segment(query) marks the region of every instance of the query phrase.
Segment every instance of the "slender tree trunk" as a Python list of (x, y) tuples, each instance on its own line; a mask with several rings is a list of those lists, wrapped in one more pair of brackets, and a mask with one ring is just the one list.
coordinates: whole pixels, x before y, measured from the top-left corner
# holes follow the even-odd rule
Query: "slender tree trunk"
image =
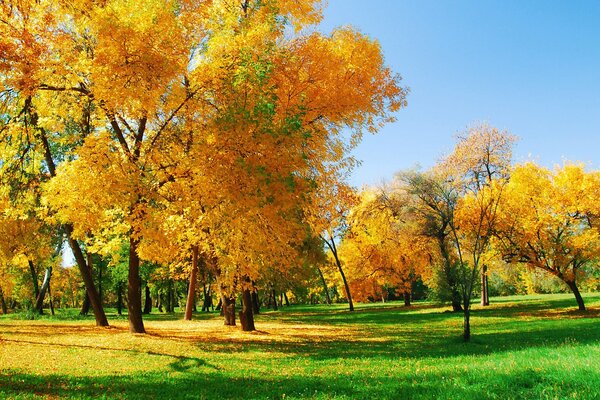
[(34, 296), (36, 300), (39, 296), (40, 291), (39, 290), (39, 285), (37, 276), (37, 272), (33, 263), (31, 260), (28, 260), (28, 263), (31, 276), (32, 280), (33, 288), (34, 292)]
[[(73, 226), (70, 224), (64, 224), (63, 228), (66, 235), (73, 254), (84, 282), (85, 288), (90, 300), (91, 305), (93, 310), (97, 326), (109, 326), (104, 310), (97, 291), (95, 287), (91, 271), (91, 266), (87, 266), (80, 246), (78, 242), (72, 238)], [(44, 157), (51, 177), (56, 176), (56, 166), (53, 159), (50, 146), (46, 136), (45, 129), (39, 129), (44, 152)]]
[(583, 299), (576, 284), (575, 280), (571, 280), (573, 281), (565, 281), (565, 282), (571, 290), (573, 293), (576, 299), (578, 305), (578, 309), (581, 311), (585, 311), (586, 309)]
[(273, 310), (276, 311), (278, 310), (277, 298), (275, 289), (273, 288), (271, 292), (273, 304)]
[[(55, 315), (54, 304), (54, 303), (51, 292), (51, 285), (49, 281), (48, 288), (48, 296), (50, 309), (51, 311), (51, 315), (53, 316)], [(59, 306), (60, 308), (60, 303)]]
[(484, 306), (489, 306), (489, 290), (488, 286), (487, 265), (483, 263), (481, 274), (481, 305)]
[(404, 306), (408, 307), (411, 306), (411, 292), (409, 291), (405, 291), (403, 292)]
[(464, 315), (463, 336), (464, 341), (470, 341), (471, 334), (470, 327), (470, 308), (467, 303), (466, 305), (465, 303), (463, 311)]
[(338, 255), (334, 239), (330, 237), (330, 241), (326, 242), (332, 252), (339, 272), (342, 278), (344, 284), (345, 290), (349, 305), (349, 310), (354, 312), (354, 306), (349, 286)]
[(99, 300), (102, 305), (103, 303), (103, 295), (102, 276), (102, 264), (101, 259), (97, 266), (98, 276), (98, 290)]
[(145, 330), (142, 317), (141, 296), (140, 260), (137, 252), (137, 248), (139, 244), (139, 239), (135, 238), (132, 231), (130, 235), (129, 261), (127, 303), (128, 310), (129, 330), (133, 333), (145, 333)]
[(43, 314), (43, 304), (45, 296), (49, 286), (52, 273), (52, 267), (48, 267), (46, 270), (42, 286), (35, 303), (35, 309), (40, 313), (38, 314)]
[(192, 265), (190, 277), (189, 281), (189, 285), (187, 298), (184, 320), (192, 320), (192, 314), (195, 297), (197, 276), (198, 272), (198, 247), (194, 246), (192, 249)]
[(255, 329), (253, 310), (252, 298), (251, 293), (249, 289), (244, 289), (242, 292), (242, 309), (239, 314), (240, 323), (243, 331), (254, 331)]
[(222, 310), (224, 318), (224, 325), (232, 326), (236, 326), (235, 313), (235, 297), (231, 297), (228, 295), (222, 295)]
[(89, 312), (90, 306), (90, 301), (87, 291), (85, 294), (84, 300), (82, 304), (82, 307), (80, 311), (80, 315), (83, 316), (87, 316)]
[(3, 291), (1, 287), (0, 288), (0, 305), (3, 314), (7, 314), (8, 312), (7, 306), (5, 300)]
[(122, 282), (119, 282), (117, 286), (117, 303), (116, 308), (117, 306), (117, 311), (118, 315), (122, 315), (123, 303), (123, 293)]
[(150, 314), (152, 310), (152, 301), (150, 289), (148, 285), (148, 283), (146, 283), (145, 288), (145, 300), (144, 305), (143, 314)]
[(318, 267), (317, 266), (317, 270), (319, 274), (321, 282), (323, 286), (323, 290), (325, 295), (326, 301), (327, 304), (331, 305), (332, 303), (332, 301), (329, 293), (329, 289), (324, 276), (321, 269)]
[(210, 284), (207, 288), (207, 284), (203, 284), (203, 291), (204, 297), (202, 309), (203, 312), (210, 312), (213, 305)]
[(285, 303), (286, 306), (290, 306), (290, 304), (289, 300), (285, 291), (284, 290), (283, 295)]

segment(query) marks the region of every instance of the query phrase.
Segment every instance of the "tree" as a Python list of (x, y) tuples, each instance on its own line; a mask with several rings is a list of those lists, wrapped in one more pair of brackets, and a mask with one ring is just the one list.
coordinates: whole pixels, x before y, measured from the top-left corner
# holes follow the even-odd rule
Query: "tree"
[(600, 258), (600, 234), (592, 222), (597, 214), (593, 213), (598, 209), (597, 202), (597, 173), (587, 173), (582, 165), (568, 164), (552, 171), (531, 162), (515, 167), (501, 204), (496, 246), (507, 261), (524, 263), (530, 267), (540, 269), (555, 276), (564, 282), (574, 294), (579, 310), (585, 310), (585, 305), (576, 283), (584, 273), (584, 267), (594, 265)]

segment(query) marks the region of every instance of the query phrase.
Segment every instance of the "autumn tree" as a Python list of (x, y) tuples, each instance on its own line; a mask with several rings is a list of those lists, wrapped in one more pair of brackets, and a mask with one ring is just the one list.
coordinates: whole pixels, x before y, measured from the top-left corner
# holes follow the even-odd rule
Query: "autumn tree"
[(577, 283), (585, 273), (585, 268), (596, 265), (600, 257), (600, 233), (593, 222), (597, 212), (597, 172), (586, 172), (581, 164), (568, 164), (551, 171), (532, 162), (528, 162), (515, 167), (501, 204), (496, 244), (505, 259), (512, 262), (521, 262), (532, 268), (540, 269), (562, 280), (575, 296), (579, 310), (585, 310), (585, 305)]

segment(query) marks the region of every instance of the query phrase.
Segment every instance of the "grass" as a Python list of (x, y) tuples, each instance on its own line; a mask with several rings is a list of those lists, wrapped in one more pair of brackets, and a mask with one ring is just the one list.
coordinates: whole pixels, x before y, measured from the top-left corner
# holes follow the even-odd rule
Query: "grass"
[(396, 303), (359, 305), (354, 313), (347, 312), (344, 306), (292, 306), (277, 312), (266, 312), (256, 317), (258, 332), (244, 333), (238, 329), (224, 326), (217, 314), (196, 314), (191, 322), (180, 321), (181, 315), (154, 314), (145, 319), (148, 335), (128, 334), (126, 318), (110, 314), (111, 328), (95, 328), (92, 318), (74, 320), (72, 310), (33, 321), (18, 320), (14, 314), (0, 317), (0, 398), (19, 399), (54, 398), (92, 399), (198, 399), (229, 398), (262, 399), (500, 399), (589, 399), (600, 398), (600, 293), (585, 295), (588, 312), (574, 311), (574, 301), (570, 295), (543, 295), (492, 299), (492, 306), (483, 309), (476, 306), (472, 315), (473, 338), (469, 344), (461, 340), (462, 316), (431, 304), (419, 304), (407, 309)]

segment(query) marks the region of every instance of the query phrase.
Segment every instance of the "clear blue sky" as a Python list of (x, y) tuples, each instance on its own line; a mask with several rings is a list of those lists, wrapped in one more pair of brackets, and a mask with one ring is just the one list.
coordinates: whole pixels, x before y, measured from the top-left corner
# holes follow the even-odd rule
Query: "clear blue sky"
[(507, 129), (520, 138), (514, 153), (516, 162), (533, 159), (549, 167), (567, 160), (585, 162), (595, 169), (600, 166), (600, 1), (466, 0), (329, 0), (320, 30), (329, 31), (338, 26), (351, 25), (380, 42), (388, 65), (403, 76), (404, 84), (411, 88), (407, 107), (399, 112), (397, 123), (387, 126), (375, 136), (367, 136), (354, 154), (363, 162), (350, 179), (354, 185), (377, 184), (383, 179), (389, 180), (395, 171), (418, 165), (429, 167), (452, 148), (455, 134), (476, 122), (485, 122), (502, 129)]

